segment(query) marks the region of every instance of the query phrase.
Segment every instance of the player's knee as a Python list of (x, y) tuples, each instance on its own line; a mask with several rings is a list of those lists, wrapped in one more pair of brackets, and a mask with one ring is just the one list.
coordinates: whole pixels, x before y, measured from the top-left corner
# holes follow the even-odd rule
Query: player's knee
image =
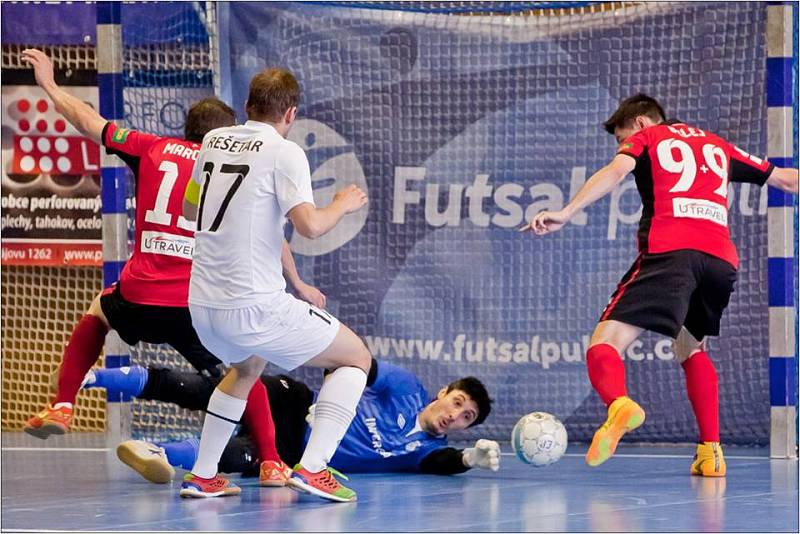
[(673, 342), (673, 350), (676, 360), (679, 364), (682, 364), (695, 354), (704, 350), (704, 340), (698, 340), (684, 327), (683, 327)]
[(368, 374), (371, 367), (372, 357), (363, 339), (353, 333), (351, 337), (348, 340), (347, 359), (342, 364), (347, 366), (359, 368)]
[(255, 382), (262, 372), (265, 366), (264, 361), (256, 357), (251, 357), (242, 362), (234, 364), (231, 371), (235, 371), (237, 381), (242, 381)]
[(611, 336), (605, 335), (601, 335), (597, 336), (593, 336), (590, 340), (588, 351), (592, 351), (592, 349), (601, 345), (607, 345), (613, 347), (617, 352), (621, 354), (625, 347)]
[(99, 318), (108, 328), (109, 323), (102, 310), (101, 301), (101, 294), (97, 294), (94, 298), (89, 307), (87, 314)]
[(351, 366), (357, 367), (364, 371), (368, 376), (371, 367), (372, 361), (372, 357), (369, 351), (362, 341), (359, 345), (359, 350), (356, 352), (354, 361)]

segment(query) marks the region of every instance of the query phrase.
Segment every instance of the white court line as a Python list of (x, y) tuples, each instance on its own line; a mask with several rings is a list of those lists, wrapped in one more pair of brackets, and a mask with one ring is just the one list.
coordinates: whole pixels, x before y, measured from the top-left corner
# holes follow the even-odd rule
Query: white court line
[[(1, 451), (64, 451), (87, 452), (103, 452), (111, 450), (110, 448), (73, 448), (69, 447), (57, 448), (27, 447), (4, 447)], [(649, 454), (627, 453), (617, 453), (613, 457), (642, 458), (657, 458), (684, 459), (693, 456), (689, 453), (680, 455), (678, 454)], [(770, 460), (770, 457), (760, 456), (727, 455), (725, 459), (746, 460)], [(582, 457), (586, 454), (578, 453), (566, 453), (565, 456), (572, 457)], [(500, 456), (515, 456), (514, 452), (503, 452)]]
[[(659, 458), (682, 459), (691, 458), (693, 454), (689, 453), (683, 455), (673, 454), (648, 454), (626, 453), (616, 453), (613, 457), (642, 458)], [(739, 456), (735, 455), (731, 456), (726, 455), (724, 459), (747, 460), (770, 460), (770, 457), (760, 456)], [(567, 453), (563, 456), (582, 457), (586, 454), (576, 453)], [(502, 452), (501, 456), (516, 456), (515, 453)]]
[(111, 449), (107, 448), (84, 448), (62, 447), (4, 447), (0, 450), (5, 451), (65, 451), (88, 452), (94, 452), (107, 451)]
[(4, 531), (11, 532), (75, 532), (70, 530), (50, 529), (44, 529), (38, 528), (34, 529), (16, 528), (12, 528)]

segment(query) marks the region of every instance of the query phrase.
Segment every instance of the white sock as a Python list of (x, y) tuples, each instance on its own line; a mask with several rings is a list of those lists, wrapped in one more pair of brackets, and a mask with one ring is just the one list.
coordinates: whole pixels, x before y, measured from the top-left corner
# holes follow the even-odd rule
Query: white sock
[(354, 367), (340, 367), (328, 375), (323, 384), (316, 403), (313, 427), (307, 444), (300, 462), (306, 470), (316, 473), (326, 468), (348, 428), (355, 414), (356, 407), (366, 384), (367, 376), (361, 369)]
[(246, 399), (240, 399), (229, 395), (216, 388), (210, 398), (203, 426), (197, 459), (191, 471), (196, 476), (208, 479), (217, 475), (218, 464), (225, 447), (228, 443), (245, 409)]

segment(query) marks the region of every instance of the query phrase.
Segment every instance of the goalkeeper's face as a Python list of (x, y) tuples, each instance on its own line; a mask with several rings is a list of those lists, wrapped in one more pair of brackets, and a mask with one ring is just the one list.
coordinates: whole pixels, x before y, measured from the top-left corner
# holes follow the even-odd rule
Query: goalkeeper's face
[(420, 424), (425, 432), (435, 435), (443, 435), (454, 431), (466, 429), (474, 422), (478, 415), (478, 407), (476, 402), (465, 392), (459, 389), (454, 389), (447, 393), (447, 388), (443, 388), (437, 393), (437, 398), (428, 405), (420, 414)]

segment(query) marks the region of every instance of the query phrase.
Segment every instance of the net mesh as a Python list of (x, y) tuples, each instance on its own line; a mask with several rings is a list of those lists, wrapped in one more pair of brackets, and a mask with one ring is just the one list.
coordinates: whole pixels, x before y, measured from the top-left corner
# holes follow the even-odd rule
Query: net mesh
[[(191, 3), (172, 4), (169, 9), (153, 6), (154, 11), (142, 11), (140, 6), (124, 4), (122, 11), (124, 58), (124, 101), (127, 125), (133, 128), (161, 135), (182, 138), (186, 113), (191, 102), (214, 94), (209, 38), (203, 21), (207, 16), (205, 11), (197, 11)], [(134, 436), (157, 440), (193, 436), (198, 434), (202, 419), (202, 413), (185, 410), (172, 405), (150, 401), (134, 400), (132, 407), (132, 432)], [(178, 353), (166, 346), (141, 343), (130, 350), (132, 363), (145, 366), (160, 366), (186, 370), (192, 369)], [(129, 221), (136, 219), (131, 209)], [(129, 186), (128, 192), (132, 196), (133, 188)]]
[[(765, 127), (745, 128), (751, 124), (765, 126), (764, 91), (764, 9), (746, 5), (662, 9), (658, 4), (584, 3), (561, 7), (558, 3), (410, 2), (338, 2), (340, 7), (478, 15), (548, 15), (528, 28), (543, 36), (535, 46), (516, 51), (535, 54), (524, 71), (507, 78), (480, 75), (495, 62), (491, 50), (498, 42), (487, 33), (457, 44), (449, 33), (464, 25), (497, 24), (481, 17), (457, 16), (444, 33), (417, 19), (403, 21), (424, 43), (399, 30), (376, 37), (381, 41), (359, 71), (346, 61), (375, 18), (336, 14), (335, 5), (300, 7), (284, 12), (273, 6), (273, 24), (231, 51), (234, 65), (256, 68), (268, 61), (287, 65), (307, 79), (303, 113), (342, 131), (358, 145), (357, 152), (368, 176), (392, 176), (395, 162), (418, 164), (426, 145), (440, 140), (403, 138), (404, 148), (390, 157), (382, 153), (397, 132), (416, 132), (427, 119), (416, 112), (428, 109), (440, 123), (494, 99), (496, 111), (505, 108), (509, 92), (544, 95), (560, 91), (560, 100), (536, 99), (516, 110), (527, 120), (494, 129), (474, 132), (475, 137), (426, 164), (431, 176), (472, 176), (476, 169), (510, 180), (531, 168), (546, 169), (547, 161), (513, 150), (486, 155), (484, 141), (534, 146), (555, 141), (533, 125), (543, 123), (556, 131), (555, 145), (592, 167), (608, 155), (607, 143), (589, 141), (574, 147), (575, 128), (559, 137), (558, 124), (536, 115), (535, 106), (552, 105), (587, 139), (595, 139), (597, 125), (619, 98), (639, 89), (662, 89), (669, 79), (678, 82), (663, 92), (665, 108), (680, 109), (683, 121), (700, 123), (758, 154), (765, 146)], [(390, 184), (369, 183), (373, 204), (385, 207), (384, 215), (368, 219), (359, 246), (318, 258), (297, 258), (302, 276), (329, 293), (331, 310), (359, 333), (410, 338), (451, 338), (467, 323), (474, 338), (531, 332), (555, 339), (580, 339), (631, 259), (630, 241), (621, 233), (622, 246), (597, 247), (605, 232), (580, 234), (569, 242), (570, 256), (559, 243), (532, 250), (529, 245), (484, 232), (430, 234), (423, 226), (396, 227), (390, 220)], [(48, 377), (58, 364), (68, 334), (102, 284), (99, 268), (2, 268), (3, 429), (17, 429), (48, 400)], [(154, 17), (135, 11), (142, 6), (123, 5), (126, 120), (130, 127), (180, 137), (188, 103), (213, 93), (211, 52), (202, 12), (188, 2)], [(733, 335), (712, 344), (711, 350), (725, 361), (720, 370), (724, 441), (764, 444), (769, 432), (765, 271), (760, 263), (766, 255), (766, 220), (735, 216), (731, 226), (742, 256), (742, 275), (723, 329)], [(496, 401), (494, 414), (478, 433), (504, 439), (520, 414), (533, 409), (547, 409), (567, 420), (573, 439), (588, 438), (603, 410), (586, 389), (585, 371), (553, 371), (545, 377), (527, 369), (509, 376), (507, 369), (484, 362), (461, 365), (407, 358), (394, 349), (376, 355), (414, 370), (432, 390), (468, 370), (486, 381)], [(672, 362), (655, 362), (647, 366), (628, 363), (629, 380), (649, 408), (649, 422), (636, 436), (647, 441), (693, 440), (693, 423), (679, 368)], [(133, 433), (138, 437), (161, 439), (198, 435), (202, 415), (155, 402), (133, 401)], [(102, 430), (105, 418), (103, 394), (80, 393), (75, 429)], [(58, 68), (94, 69), (93, 46), (45, 47)], [(134, 364), (190, 369), (178, 355), (167, 348), (142, 344), (131, 351)], [(409, 52), (435, 82), (415, 93), (400, 85), (368, 94), (411, 68)], [(567, 281), (587, 289), (561, 317), (551, 314), (555, 302), (568, 294)], [(512, 274), (541, 281), (537, 295), (495, 281)], [(20, 68), (19, 51), (29, 45), (3, 45), (3, 68)], [(408, 111), (405, 118), (375, 111), (385, 100)], [(538, 270), (521, 258), (546, 254), (553, 263)], [(582, 392), (569, 398), (570, 414), (561, 414), (557, 405), (566, 390)], [(474, 70), (449, 87), (438, 78), (458, 76), (459, 64)], [(316, 372), (295, 372), (313, 386), (321, 382)], [(442, 285), (456, 273), (463, 275), (463, 287)], [(627, 214), (636, 208), (630, 194), (620, 205)], [(439, 309), (444, 300), (461, 303), (456, 311)], [(639, 16), (649, 16), (650, 32), (641, 32)], [(278, 35), (285, 49), (277, 50), (266, 34)], [(748, 204), (759, 206), (758, 192), (750, 191)], [(360, 273), (356, 285), (341, 273)], [(593, 78), (603, 79), (602, 89), (586, 83)], [(435, 70), (444, 64), (457, 67), (452, 72)], [(474, 247), (469, 251), (460, 246), (466, 238)], [(380, 280), (401, 281), (393, 289)], [(414, 255), (406, 249), (420, 240)], [(511, 23), (507, 35), (521, 31)], [(476, 276), (458, 265), (478, 269)], [(487, 271), (488, 261), (502, 266)], [(542, 172), (538, 179), (556, 181)], [(449, 124), (453, 132), (465, 125)]]
[[(102, 270), (97, 268), (83, 267), (60, 268), (32, 266), (13, 266), (3, 265), (2, 270), (2, 404), (2, 430), (21, 430), (27, 419), (39, 411), (51, 400), (58, 368), (64, 348), (74, 326), (88, 308), (93, 298), (102, 287)], [(78, 397), (72, 428), (79, 431), (101, 431), (105, 429), (105, 396), (103, 391), (81, 391)], [(89, 45), (72, 45), (68, 46), (39, 46), (52, 60), (55, 68), (69, 72), (75, 70), (90, 70), (95, 68), (94, 47)], [(3, 70), (28, 68), (21, 60), (21, 51), (33, 44), (3, 44), (2, 49), (2, 66)]]
[[(27, 419), (43, 407), (51, 399), (51, 382), (72, 329), (102, 286), (102, 270), (98, 268), (53, 268), (4, 266), (2, 272), (3, 430), (20, 430)], [(167, 136), (182, 137), (185, 116), (190, 102), (214, 94), (209, 39), (203, 20), (209, 15), (193, 3), (169, 4), (126, 4), (122, 8), (125, 119), (129, 127)], [(137, 400), (132, 406), (134, 436), (158, 439), (196, 435), (199, 429), (202, 415), (164, 404)], [(56, 69), (65, 70), (68, 78), (73, 70), (94, 70), (96, 66), (94, 45), (41, 46), (34, 43), (5, 44), (2, 48), (2, 68), (7, 69), (29, 68), (20, 59), (21, 51), (32, 46), (41, 49), (51, 58)], [(99, 432), (105, 428), (105, 396), (102, 389), (79, 393), (73, 429)], [(140, 344), (130, 350), (133, 364), (190, 369), (181, 357), (168, 347)], [(129, 180), (128, 193), (132, 197), (134, 188)], [(132, 201), (129, 221), (134, 220)], [(128, 234), (132, 245), (133, 227)]]
[[(102, 271), (96, 268), (74, 267), (67, 268), (24, 266), (2, 266), (2, 399), (3, 407), (2, 430), (21, 430), (25, 422), (52, 400), (52, 384), (60, 362), (63, 349), (73, 328), (102, 286)], [(105, 393), (99, 389), (79, 392), (72, 428), (79, 431), (101, 431), (105, 429)]]
[[(231, 101), (244, 102), (248, 79), (262, 65), (286, 65), (299, 77), (304, 93), (294, 140), (306, 148), (316, 179), (347, 180), (357, 159), (370, 193), (369, 216), (357, 236), (326, 255), (298, 258), (303, 277), (327, 293), (330, 310), (355, 331), (370, 337), (374, 356), (412, 369), (432, 392), (459, 376), (476, 375), (486, 382), (497, 406), (485, 424), (464, 436), (505, 439), (518, 417), (533, 410), (550, 411), (566, 421), (572, 440), (588, 440), (605, 411), (586, 378), (583, 344), (619, 279), (634, 260), (635, 217), (612, 223), (609, 197), (587, 211), (587, 225), (573, 225), (546, 239), (521, 239), (511, 230), (527, 208), (545, 209), (548, 196), (557, 207), (572, 194), (570, 170), (585, 166), (587, 175), (607, 162), (616, 145), (599, 127), (622, 98), (642, 91), (655, 95), (676, 118), (720, 134), (756, 155), (766, 153), (764, 4), (712, 4), (655, 2), (610, 11), (570, 13), (546, 17), (455, 16), (291, 4), (231, 4)], [(709, 349), (720, 372), (722, 440), (731, 443), (767, 443), (769, 432), (767, 345), (766, 226), (763, 189), (735, 185), (730, 228), (742, 256), (739, 283), (722, 325), (723, 337), (712, 341)], [(626, 357), (630, 393), (648, 408), (649, 422), (630, 438), (645, 441), (694, 441), (696, 430), (681, 371), (661, 337), (647, 335)], [(488, 176), (483, 221), (466, 196), (478, 176)], [(616, 198), (619, 214), (635, 214), (640, 204), (632, 186)], [(425, 168), (425, 178), (399, 186), (398, 168)], [(296, 374), (319, 385), (317, 372), (302, 370)], [(518, 187), (514, 203), (497, 194)], [(349, 156), (332, 158), (331, 146)], [(442, 347), (435, 357), (423, 347)], [(403, 189), (414, 191), (397, 202)]]

